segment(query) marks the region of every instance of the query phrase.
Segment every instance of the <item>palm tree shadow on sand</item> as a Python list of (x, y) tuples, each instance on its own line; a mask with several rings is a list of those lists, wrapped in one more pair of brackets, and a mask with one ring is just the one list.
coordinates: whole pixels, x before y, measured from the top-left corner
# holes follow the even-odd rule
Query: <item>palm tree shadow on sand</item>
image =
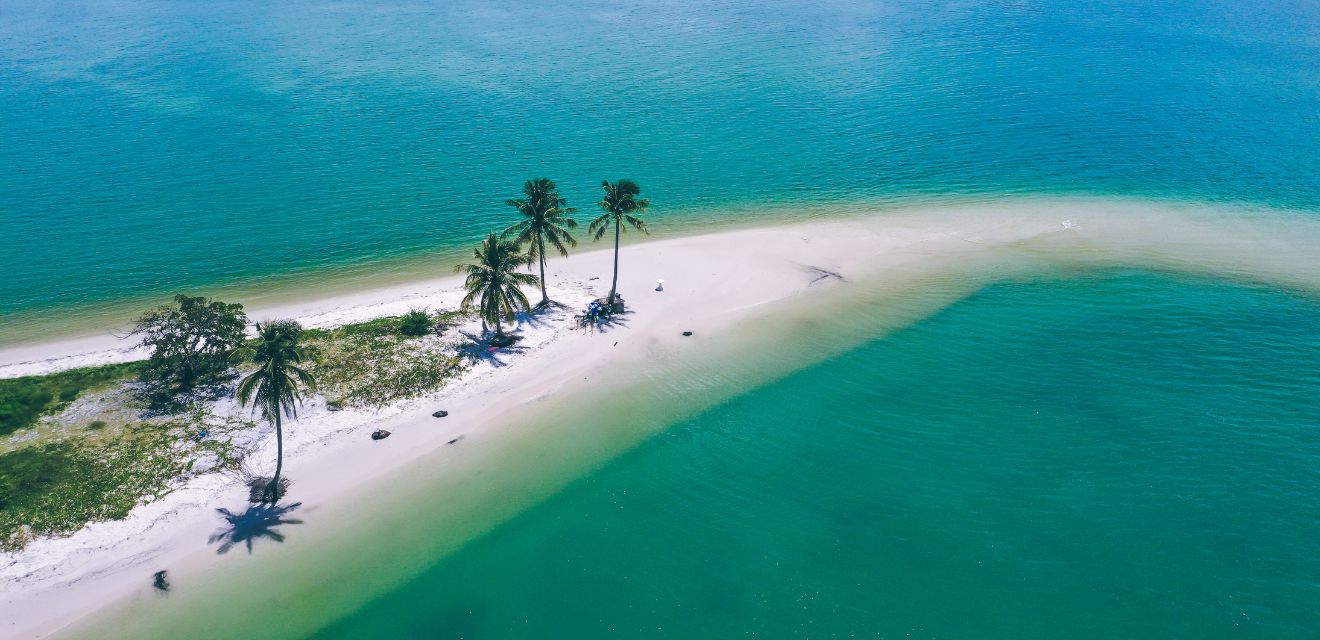
[(266, 538), (281, 544), (285, 539), (285, 535), (275, 529), (279, 526), (301, 524), (303, 520), (284, 517), (301, 506), (301, 502), (287, 505), (261, 504), (251, 506), (242, 512), (236, 513), (224, 508), (216, 509), (226, 523), (225, 527), (210, 536), (208, 540), (209, 544), (221, 543), (216, 552), (223, 555), (237, 545), (245, 545), (250, 555), (252, 553), (254, 541), (261, 538)]
[(486, 362), (495, 367), (502, 367), (507, 365), (507, 361), (500, 358), (501, 355), (506, 356), (514, 355), (526, 352), (528, 348), (515, 343), (502, 346), (496, 346), (492, 344), (492, 335), (479, 335), (467, 332), (460, 332), (469, 342), (461, 351), (471, 360)]

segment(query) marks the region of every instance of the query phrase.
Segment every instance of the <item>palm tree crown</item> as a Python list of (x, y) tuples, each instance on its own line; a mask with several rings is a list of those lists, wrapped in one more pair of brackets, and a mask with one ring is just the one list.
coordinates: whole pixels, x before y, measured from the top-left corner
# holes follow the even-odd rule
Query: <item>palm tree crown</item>
[(502, 232), (504, 239), (513, 236), (514, 243), (529, 245), (528, 257), (539, 264), (542, 298), (538, 306), (544, 306), (550, 302), (545, 287), (546, 243), (565, 257), (569, 256), (567, 246), (576, 246), (576, 240), (566, 231), (578, 225), (569, 215), (575, 211), (559, 193), (554, 182), (546, 177), (526, 181), (523, 187), (525, 199), (507, 200), (506, 204), (517, 209), (524, 219), (511, 225)]
[(598, 242), (612, 225), (614, 230), (615, 244), (613, 280), (608, 300), (611, 305), (615, 302), (617, 290), (619, 241), (625, 224), (649, 236), (644, 220), (639, 219), (636, 215), (645, 212), (649, 205), (649, 200), (637, 197), (641, 189), (634, 181), (621, 179), (612, 184), (608, 181), (602, 181), (602, 187), (605, 195), (598, 205), (603, 211), (602, 215), (591, 222), (588, 231)]
[(492, 231), (479, 247), (473, 251), (474, 263), (458, 265), (454, 271), (466, 274), (465, 286), (467, 293), (462, 302), (463, 310), (470, 310), (475, 306), (484, 322), (494, 324), (497, 337), (503, 338), (502, 324), (504, 319), (512, 319), (517, 310), (529, 310), (529, 304), (519, 285), (536, 286), (540, 281), (535, 275), (517, 271), (531, 262), (529, 256), (523, 253), (516, 242), (500, 240)]
[(306, 346), (298, 344), (302, 328), (296, 321), (278, 320), (264, 324), (258, 323), (255, 345), (241, 349), (259, 366), (257, 370), (245, 377), (238, 386), (237, 396), (244, 405), (254, 404), (264, 418), (275, 425), (277, 440), (277, 464), (275, 473), (267, 489), (267, 497), (272, 503), (279, 498), (282, 467), (282, 416), (296, 417), (297, 409), (302, 400), (302, 391), (315, 389), (314, 377), (299, 365), (314, 355)]

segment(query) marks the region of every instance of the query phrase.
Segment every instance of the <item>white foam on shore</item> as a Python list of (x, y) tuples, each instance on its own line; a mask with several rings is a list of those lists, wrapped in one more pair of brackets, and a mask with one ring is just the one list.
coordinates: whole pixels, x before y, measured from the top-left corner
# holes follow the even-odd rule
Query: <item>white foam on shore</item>
[[(520, 436), (509, 427), (516, 409), (545, 408), (545, 396), (568, 390), (587, 374), (605, 366), (642, 365), (667, 359), (717, 354), (725, 361), (755, 361), (766, 339), (727, 333), (734, 326), (798, 334), (754, 369), (741, 372), (743, 384), (755, 384), (921, 317), (991, 282), (1048, 273), (1115, 267), (1136, 267), (1230, 278), (1314, 293), (1320, 291), (1320, 220), (1296, 213), (1111, 200), (1019, 200), (990, 205), (893, 210), (873, 217), (741, 231), (649, 243), (625, 249), (623, 286), (637, 312), (629, 325), (607, 335), (584, 336), (568, 328), (565, 316), (523, 327), (527, 352), (509, 358), (507, 367), (482, 366), (438, 394), (371, 412), (324, 412), (317, 406), (290, 428), (287, 467), (296, 470), (309, 507), (338, 513), (367, 487), (441, 447), (456, 434), (492, 434), (484, 446), (514, 447)], [(240, 501), (242, 488), (217, 476), (202, 476), (161, 501), (137, 509), (124, 521), (95, 524), (69, 538), (39, 541), (0, 565), (0, 589), (7, 594), (0, 613), (15, 613), (15, 627), (40, 633), (59, 628), (69, 616), (40, 616), (28, 608), (50, 606), (63, 591), (83, 614), (127, 593), (141, 593), (140, 576), (154, 562), (208, 568), (207, 547), (197, 541), (213, 526), (206, 517), (211, 508)], [(311, 326), (328, 326), (401, 313), (413, 307), (447, 308), (458, 301), (457, 281), (449, 278), (253, 313), (254, 317), (292, 316)], [(608, 254), (593, 253), (551, 263), (555, 296), (577, 305), (603, 291), (591, 275), (608, 275)], [(539, 477), (542, 493), (635, 441), (679, 413), (671, 408), (642, 428), (614, 425), (612, 439), (583, 454), (579, 465), (555, 465), (555, 473)], [(120, 343), (104, 348), (7, 362), (0, 352), (0, 375), (21, 375), (130, 355)], [(365, 431), (382, 426), (396, 431), (394, 450), (349, 448)], [(467, 409), (468, 418), (436, 425), (426, 411), (438, 403)], [(841, 273), (845, 281), (813, 286), (805, 265)], [(719, 400), (727, 391), (708, 390), (692, 396), (687, 412)], [(683, 342), (676, 335), (683, 329), (728, 336), (728, 340)], [(822, 325), (821, 316), (869, 306), (893, 313), (855, 314)], [(510, 512), (492, 509), (491, 520), (465, 533), (473, 536)], [(656, 276), (666, 278), (665, 294), (650, 294)], [(185, 596), (173, 610), (207, 605)], [(799, 340), (813, 323), (831, 330)], [(444, 481), (463, 483), (460, 466)], [(467, 440), (463, 455), (480, 456)], [(290, 543), (290, 558), (306, 546)], [(530, 492), (518, 505), (536, 500)]]

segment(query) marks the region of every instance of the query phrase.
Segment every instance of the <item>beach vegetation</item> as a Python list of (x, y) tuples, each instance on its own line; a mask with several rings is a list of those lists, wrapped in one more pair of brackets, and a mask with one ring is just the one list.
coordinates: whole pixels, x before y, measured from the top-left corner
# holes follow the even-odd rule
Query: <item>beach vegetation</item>
[[(160, 498), (191, 476), (218, 471), (241, 471), (246, 452), (233, 442), (236, 433), (253, 433), (257, 422), (237, 416), (216, 417), (207, 403), (193, 403), (186, 412), (152, 418), (135, 382), (144, 361), (71, 370), (0, 381), (1, 426), (0, 437), (0, 551), (18, 550), (35, 538), (70, 534), (91, 522), (126, 517), (133, 507)], [(316, 380), (318, 389), (337, 396), (327, 402), (337, 408), (378, 406), (435, 391), (468, 368), (463, 339), (444, 333), (467, 319), (470, 314), (454, 310), (372, 319), (339, 327), (300, 331), (298, 344), (319, 357), (301, 362)], [(253, 369), (236, 356), (255, 357), (271, 336), (263, 331), (233, 358), (241, 371)], [(407, 317), (424, 314), (428, 331), (420, 337), (408, 336)], [(256, 499), (263, 500), (274, 479), (262, 477)], [(281, 455), (282, 432), (277, 429), (277, 454)], [(51, 424), (30, 432), (23, 427)], [(250, 434), (237, 439), (250, 442)]]
[(274, 475), (267, 486), (265, 501), (273, 503), (280, 498), (283, 491), (281, 480), (283, 458), (282, 418), (286, 415), (295, 418), (305, 390), (315, 390), (315, 378), (302, 364), (313, 360), (313, 351), (300, 343), (302, 328), (296, 321), (276, 320), (265, 324), (257, 323), (257, 338), (251, 346), (244, 346), (239, 350), (243, 356), (256, 364), (258, 368), (244, 377), (238, 385), (237, 396), (244, 406), (252, 404), (275, 429), (277, 449), (277, 460)]
[[(16, 551), (36, 537), (67, 535), (92, 522), (125, 518), (135, 506), (167, 496), (181, 478), (206, 471), (227, 469), (237, 463), (235, 447), (226, 436), (233, 431), (253, 428), (255, 424), (235, 418), (218, 421), (205, 411), (198, 411), (171, 419), (105, 425), (86, 434), (78, 433), (29, 442), (0, 453), (0, 551)], [(209, 430), (208, 438), (197, 438), (200, 427)]]
[(42, 416), (57, 412), (74, 400), (85, 391), (124, 381), (136, 375), (140, 368), (140, 363), (124, 363), (74, 369), (43, 375), (0, 380), (0, 437), (31, 426)]
[(645, 212), (649, 206), (649, 200), (640, 197), (640, 188), (634, 181), (621, 179), (616, 182), (602, 181), (602, 188), (605, 196), (597, 203), (603, 213), (589, 224), (588, 231), (595, 241), (599, 241), (609, 230), (613, 228), (614, 245), (613, 277), (607, 301), (612, 308), (616, 305), (618, 278), (619, 248), (621, 233), (628, 227), (649, 235), (645, 222), (637, 216)]
[(560, 194), (554, 181), (547, 178), (539, 178), (526, 181), (523, 187), (524, 198), (507, 200), (506, 204), (516, 209), (524, 218), (503, 230), (502, 237), (511, 238), (520, 245), (528, 245), (528, 257), (540, 267), (540, 286), (542, 297), (537, 306), (542, 307), (551, 303), (546, 290), (546, 243), (562, 256), (568, 257), (568, 247), (578, 244), (567, 230), (577, 227), (577, 222), (568, 216), (575, 211)]
[(422, 310), (414, 309), (405, 314), (399, 318), (398, 327), (398, 333), (403, 336), (410, 337), (418, 337), (423, 336), (430, 332), (431, 328), (431, 316)]
[(515, 242), (502, 240), (492, 231), (473, 253), (474, 262), (458, 265), (455, 270), (466, 275), (464, 286), (467, 292), (461, 303), (463, 310), (475, 310), (486, 325), (493, 325), (495, 329), (494, 343), (499, 344), (508, 343), (503, 331), (504, 320), (514, 320), (517, 311), (529, 311), (530, 305), (520, 286), (536, 286), (541, 280), (533, 275), (519, 272), (520, 268), (530, 264), (530, 259)]
[(246, 318), (242, 305), (180, 294), (170, 303), (144, 313), (136, 322), (130, 335), (141, 336), (141, 345), (152, 352), (140, 371), (140, 376), (156, 402), (166, 402), (201, 387), (228, 381), (235, 350), (243, 344)]
[(336, 410), (348, 407), (380, 407), (398, 400), (419, 396), (439, 389), (448, 381), (467, 369), (454, 340), (444, 336), (444, 331), (458, 324), (467, 315), (459, 311), (444, 311), (427, 315), (429, 329), (427, 335), (414, 338), (405, 335), (401, 327), (406, 316), (383, 318), (334, 328), (304, 331), (304, 340), (318, 351), (318, 358), (309, 366), (318, 383), (318, 390), (328, 397), (327, 406)]

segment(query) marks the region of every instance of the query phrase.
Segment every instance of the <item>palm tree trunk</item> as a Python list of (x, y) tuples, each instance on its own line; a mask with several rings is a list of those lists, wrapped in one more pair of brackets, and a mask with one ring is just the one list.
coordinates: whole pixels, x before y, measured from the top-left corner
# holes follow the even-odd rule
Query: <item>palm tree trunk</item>
[(621, 220), (615, 219), (615, 246), (614, 261), (612, 285), (608, 299), (608, 303), (613, 311), (617, 289), (618, 266), (620, 231)]
[(542, 294), (542, 299), (538, 306), (546, 306), (549, 302), (548, 296), (546, 291), (545, 276), (545, 257), (544, 240), (542, 235), (537, 234), (538, 246), (538, 253), (540, 269), (540, 282)]
[(277, 442), (277, 466), (269, 488), (271, 503), (278, 502), (280, 489), (280, 481), (282, 470), (282, 430), (281, 417), (282, 411), (278, 410), (275, 413), (275, 426)]

